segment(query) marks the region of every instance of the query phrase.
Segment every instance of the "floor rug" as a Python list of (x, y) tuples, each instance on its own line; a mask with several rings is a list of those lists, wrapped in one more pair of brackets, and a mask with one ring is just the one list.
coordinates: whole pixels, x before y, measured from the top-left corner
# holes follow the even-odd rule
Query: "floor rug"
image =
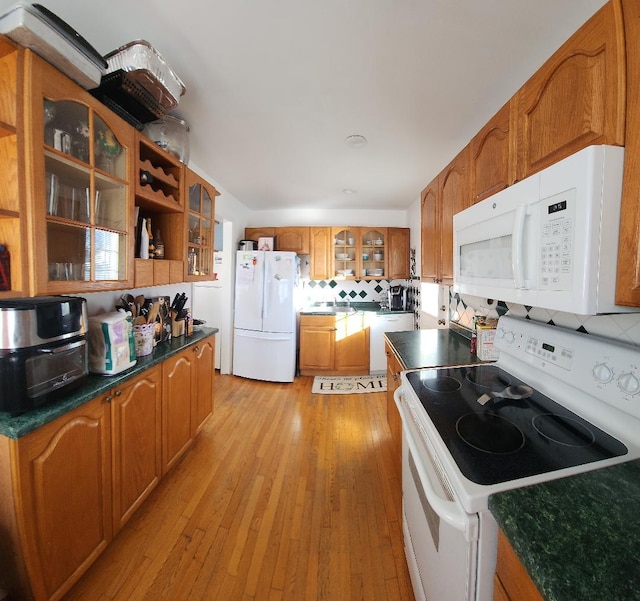
[(315, 376), (312, 389), (312, 393), (321, 394), (348, 394), (378, 392), (383, 392), (387, 390), (386, 374), (379, 376)]

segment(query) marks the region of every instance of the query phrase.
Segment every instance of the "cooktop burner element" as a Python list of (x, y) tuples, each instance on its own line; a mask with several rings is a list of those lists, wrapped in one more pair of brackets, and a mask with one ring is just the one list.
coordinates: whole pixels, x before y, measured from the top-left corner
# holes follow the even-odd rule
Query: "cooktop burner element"
[(525, 437), (518, 427), (506, 419), (497, 415), (489, 413), (479, 414), (471, 413), (463, 416), (457, 421), (456, 429), (461, 439), (475, 449), (489, 453), (498, 454), (512, 453), (521, 449), (525, 442)]
[[(407, 380), (463, 475), (475, 483), (486, 485), (509, 481), (619, 456), (627, 453), (627, 447), (616, 439), (495, 365), (477, 365), (464, 367), (422, 370), (407, 373)], [(489, 395), (484, 406), (477, 401), (481, 395)], [(504, 390), (526, 392), (509, 396)]]
[(422, 385), (432, 392), (453, 392), (461, 388), (461, 383), (455, 378), (449, 377), (436, 371), (431, 377), (427, 377), (422, 380)]
[(576, 420), (569, 417), (564, 417), (553, 414), (542, 414), (534, 417), (532, 421), (534, 427), (541, 435), (548, 438), (553, 441), (563, 445), (572, 446), (587, 446), (595, 443), (595, 437), (591, 429)]
[(505, 372), (501, 372), (499, 368), (491, 366), (484, 366), (484, 369), (480, 370), (471, 370), (466, 373), (465, 378), (471, 383), (478, 387), (485, 389), (489, 389), (493, 391), (497, 391), (503, 389), (511, 384), (511, 380)]

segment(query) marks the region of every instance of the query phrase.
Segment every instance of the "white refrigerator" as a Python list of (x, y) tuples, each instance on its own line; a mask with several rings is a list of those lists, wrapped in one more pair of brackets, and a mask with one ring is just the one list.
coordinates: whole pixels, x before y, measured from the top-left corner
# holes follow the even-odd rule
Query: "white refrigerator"
[(296, 368), (296, 310), (294, 300), (294, 292), (298, 271), (296, 254), (292, 252), (264, 251), (238, 251), (236, 265), (233, 368), (233, 374), (248, 378), (278, 382), (293, 382)]

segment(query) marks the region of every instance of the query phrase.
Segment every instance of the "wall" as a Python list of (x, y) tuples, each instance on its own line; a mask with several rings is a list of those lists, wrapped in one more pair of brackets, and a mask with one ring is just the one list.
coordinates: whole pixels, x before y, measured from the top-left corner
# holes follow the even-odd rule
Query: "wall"
[(320, 208), (316, 209), (291, 209), (251, 211), (249, 226), (256, 227), (299, 226), (342, 226), (346, 225), (361, 226), (400, 227), (408, 227), (408, 213), (404, 210), (364, 210), (354, 209), (330, 210)]
[(476, 313), (495, 318), (505, 314), (582, 332), (640, 346), (640, 313), (613, 314), (593, 316), (585, 316), (498, 301), (489, 307), (486, 299), (450, 292), (450, 320), (467, 328), (472, 328), (473, 318)]

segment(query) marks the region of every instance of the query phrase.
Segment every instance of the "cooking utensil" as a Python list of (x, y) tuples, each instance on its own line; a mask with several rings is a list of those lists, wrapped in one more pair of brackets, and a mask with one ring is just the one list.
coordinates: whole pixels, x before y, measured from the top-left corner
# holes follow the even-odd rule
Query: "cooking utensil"
[(150, 323), (155, 322), (159, 312), (160, 303), (157, 301), (153, 302), (152, 303), (147, 316), (147, 323)]
[(508, 386), (501, 391), (493, 391), (482, 395), (476, 400), (479, 404), (484, 405), (489, 401), (493, 399), (501, 399), (520, 400), (528, 398), (533, 395), (533, 390), (531, 387), (524, 385), (516, 385), (514, 386)]
[(136, 312), (137, 316), (140, 316), (142, 312), (142, 308), (144, 304), (145, 300), (145, 299), (144, 295), (139, 295), (135, 297), (134, 301), (136, 308)]

